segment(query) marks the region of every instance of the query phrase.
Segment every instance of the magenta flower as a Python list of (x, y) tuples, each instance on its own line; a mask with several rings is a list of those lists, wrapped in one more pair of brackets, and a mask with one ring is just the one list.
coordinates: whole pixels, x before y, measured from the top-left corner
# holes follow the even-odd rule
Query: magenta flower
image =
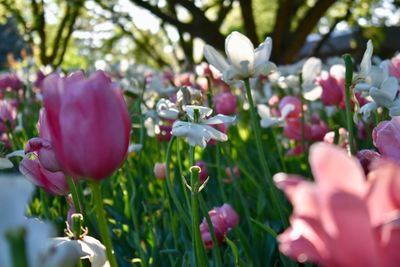
[(219, 94), (215, 95), (213, 100), (214, 100), (215, 111), (217, 114), (230, 115), (234, 114), (236, 111), (237, 103), (236, 96), (231, 93), (230, 91), (225, 91), (227, 92), (220, 92)]
[(82, 72), (77, 72), (65, 78), (61, 78), (58, 74), (51, 74), (43, 81), (44, 105), (52, 143), (58, 160), (62, 168), (67, 174), (99, 180), (111, 175), (113, 171), (121, 166), (127, 153), (129, 143), (131, 126), (127, 108), (121, 94), (112, 84), (110, 80), (103, 71), (98, 71), (86, 79)]
[[(227, 232), (239, 223), (239, 217), (235, 210), (228, 204), (224, 204), (220, 207), (215, 208), (208, 212), (212, 223), (218, 244), (220, 244), (223, 240), (223, 239)], [(212, 244), (211, 234), (205, 217), (200, 225), (200, 230), (204, 244), (207, 249), (212, 249)]]
[(7, 100), (0, 100), (0, 133), (9, 132), (9, 127), (14, 128), (15, 124), (15, 120), (17, 116), (17, 108)]
[[(293, 140), (300, 141), (302, 140), (302, 134), (301, 119), (299, 118), (295, 118), (291, 119), (287, 119), (284, 128), (284, 133), (282, 134), (288, 138)], [(304, 140), (310, 140), (312, 133), (311, 127), (307, 124), (305, 124), (304, 127)]]
[(274, 179), (277, 186), (283, 190), (293, 206), (293, 213), (290, 219), (291, 225), (285, 232), (278, 236), (280, 250), (285, 254), (301, 262), (309, 261), (317, 263), (323, 266), (338, 266), (343, 267), (364, 266), (400, 266), (400, 255), (397, 250), (400, 243), (399, 221), (400, 201), (398, 194), (400, 187), (400, 166), (390, 162), (381, 162), (374, 167), (367, 181), (362, 168), (357, 160), (348, 156), (346, 151), (334, 146), (322, 143), (317, 143), (310, 148), (310, 164), (316, 182), (310, 182), (296, 175), (275, 174)]
[(396, 160), (400, 160), (400, 116), (394, 117), (389, 121), (382, 121), (374, 128), (373, 133), (373, 141), (375, 146), (383, 156)]
[(42, 188), (47, 192), (54, 195), (67, 195), (69, 192), (69, 188), (67, 183), (66, 178), (62, 172), (52, 172), (43, 167), (40, 162), (38, 158), (32, 159), (27, 158), (29, 157), (24, 157), (20, 163), (19, 168), (20, 172), (26, 177), (34, 184)]
[(282, 113), (286, 105), (292, 105), (293, 107), (291, 111), (287, 113), (286, 117), (289, 118), (297, 118), (301, 116), (301, 102), (299, 98), (294, 96), (285, 96), (280, 100), (279, 107), (280, 112)]
[(201, 171), (200, 170), (199, 177), (200, 183), (202, 183), (207, 179), (209, 175), (208, 176), (208, 171), (206, 167), (206, 163), (202, 160), (200, 160), (196, 162), (195, 165), (196, 166), (200, 167)]
[(344, 80), (342, 79), (337, 79), (333, 76), (328, 74), (327, 75), (323, 75), (319, 78), (318, 82), (319, 84), (322, 88), (322, 93), (320, 98), (322, 103), (327, 106), (333, 106), (338, 105), (342, 102), (344, 89)]
[(4, 90), (6, 89), (17, 90), (22, 88), (23, 86), (23, 84), (17, 76), (16, 74), (11, 73), (8, 73), (0, 75), (0, 89)]

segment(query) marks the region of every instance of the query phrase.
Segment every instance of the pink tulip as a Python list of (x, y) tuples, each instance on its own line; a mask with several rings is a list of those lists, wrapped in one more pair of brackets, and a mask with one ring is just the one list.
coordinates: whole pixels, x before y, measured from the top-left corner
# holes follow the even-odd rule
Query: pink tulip
[(331, 106), (338, 105), (340, 104), (343, 98), (344, 88), (344, 80), (342, 79), (339, 80), (334, 77), (330, 75), (323, 75), (325, 76), (321, 76), (318, 82), (322, 88), (322, 93), (320, 98), (322, 103), (327, 106)]
[(390, 75), (391, 75), (397, 78), (398, 79), (400, 79), (400, 54), (397, 54), (396, 56), (392, 58), (389, 67), (389, 71)]
[(232, 92), (227, 91), (225, 92), (220, 92), (219, 94), (215, 95), (213, 100), (214, 102), (215, 110), (216, 114), (233, 115), (236, 111), (237, 103), (236, 96), (231, 93)]
[(373, 133), (373, 141), (375, 146), (383, 156), (396, 160), (400, 160), (400, 117), (394, 117), (389, 121), (385, 121), (381, 122), (374, 128)]
[(291, 225), (284, 233), (278, 236), (280, 250), (285, 254), (300, 262), (311, 261), (323, 266), (335, 266), (346, 267), (361, 266), (370, 267), (378, 266), (387, 267), (400, 265), (400, 255), (398, 251), (400, 240), (399, 222), (400, 200), (398, 193), (400, 189), (400, 166), (390, 162), (380, 162), (373, 170), (366, 179), (362, 168), (357, 160), (348, 156), (346, 151), (334, 146), (322, 143), (317, 143), (310, 148), (310, 162), (315, 182), (310, 182), (296, 175), (276, 174), (274, 179), (277, 186), (283, 190), (293, 206), (293, 213), (290, 219)]
[(65, 195), (69, 193), (69, 188), (64, 175), (62, 172), (53, 172), (49, 171), (43, 167), (37, 158), (32, 160), (27, 157), (24, 157), (19, 166), (20, 172), (26, 177), (33, 183), (38, 186), (42, 188), (47, 192), (54, 195)]
[(279, 104), (279, 109), (282, 113), (283, 108), (287, 105), (289, 104), (293, 105), (294, 109), (288, 113), (287, 118), (297, 118), (301, 116), (301, 102), (299, 98), (294, 96), (286, 96), (282, 98)]
[(164, 163), (159, 162), (155, 164), (154, 169), (154, 171), (153, 169), (156, 178), (158, 179), (162, 179), (162, 180), (166, 178), (166, 164)]
[[(224, 204), (220, 207), (215, 208), (208, 212), (212, 223), (218, 244), (220, 244), (223, 240), (223, 239), (227, 232), (239, 223), (239, 217), (235, 210), (228, 204)], [(200, 230), (204, 244), (207, 249), (212, 249), (212, 241), (210, 232), (208, 226), (207, 219), (206, 221), (205, 217), (200, 225)]]
[(103, 71), (98, 71), (86, 79), (82, 72), (77, 72), (65, 78), (61, 78), (58, 74), (51, 74), (43, 81), (44, 104), (46, 115), (46, 121), (48, 125), (52, 143), (58, 160), (63, 170), (71, 175), (99, 180), (111, 175), (114, 170), (120, 167), (124, 160), (128, 149), (131, 128), (129, 115), (124, 101), (120, 92), (112, 86), (111, 80), (107, 77)]
[[(294, 118), (292, 119), (287, 119), (284, 128), (284, 133), (282, 134), (288, 138), (293, 140), (300, 141), (302, 140), (302, 123), (300, 118)], [(304, 140), (310, 140), (312, 133), (311, 127), (307, 124), (305, 124), (304, 127)]]

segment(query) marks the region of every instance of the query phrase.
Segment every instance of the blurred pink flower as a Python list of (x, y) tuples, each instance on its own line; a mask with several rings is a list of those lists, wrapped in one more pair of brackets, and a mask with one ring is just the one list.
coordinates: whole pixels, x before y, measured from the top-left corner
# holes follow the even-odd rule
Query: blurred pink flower
[(52, 142), (58, 160), (63, 170), (68, 174), (98, 180), (103, 179), (112, 174), (114, 170), (120, 167), (127, 154), (130, 137), (131, 124), (126, 105), (120, 91), (113, 87), (111, 81), (103, 71), (98, 71), (86, 79), (82, 72), (76, 72), (66, 78), (62, 78), (57, 74), (51, 74), (43, 81), (44, 103), (46, 118)]
[[(0, 133), (3, 133), (8, 132), (14, 128), (15, 124), (15, 120), (17, 116), (17, 110), (16, 106), (11, 103), (7, 100), (0, 100)], [(8, 128), (12, 127), (11, 128), (11, 129)]]
[(286, 117), (289, 118), (297, 118), (301, 116), (301, 102), (299, 98), (295, 96), (286, 96), (282, 98), (279, 103), (279, 110), (282, 112), (285, 106), (289, 104), (292, 105), (293, 105), (294, 109), (288, 113)]
[(156, 178), (159, 179), (165, 179), (166, 177), (166, 164), (162, 162), (157, 162), (154, 167), (154, 171), (153, 169)]
[(20, 172), (26, 177), (34, 184), (42, 188), (47, 192), (54, 195), (65, 195), (69, 193), (69, 188), (67, 183), (66, 178), (62, 172), (53, 172), (49, 171), (43, 167), (37, 158), (33, 159), (29, 159), (28, 157), (24, 157), (20, 163), (19, 168)]
[(333, 76), (328, 74), (320, 77), (318, 81), (322, 88), (322, 93), (320, 98), (322, 103), (327, 106), (331, 106), (338, 105), (340, 104), (343, 98), (344, 88), (344, 80), (342, 79), (337, 79)]
[(391, 75), (397, 78), (398, 79), (400, 79), (400, 54), (397, 54), (396, 56), (391, 59), (389, 66), (389, 71), (390, 75)]
[(23, 86), (23, 84), (16, 74), (11, 73), (8, 73), (0, 75), (0, 89), (4, 90), (6, 89), (17, 90), (22, 88)]
[(222, 181), (225, 183), (229, 183), (233, 182), (234, 179), (239, 179), (241, 174), (239, 169), (238, 166), (236, 166), (232, 167), (234, 168), (230, 167), (225, 168), (226, 178)]
[(310, 261), (325, 266), (351, 267), (356, 266), (370, 267), (377, 266), (400, 266), (400, 256), (398, 249), (400, 242), (400, 229), (399, 224), (400, 198), (398, 194), (400, 187), (400, 166), (390, 162), (381, 162), (374, 167), (366, 180), (362, 168), (357, 160), (348, 156), (346, 151), (334, 146), (322, 143), (312, 145), (310, 152), (310, 164), (316, 182), (310, 182), (298, 176), (282, 174), (275, 175), (274, 180), (277, 186), (283, 190), (293, 206), (293, 213), (290, 219), (291, 225), (285, 232), (278, 236), (280, 250), (285, 254), (301, 262)]
[(286, 154), (288, 156), (299, 156), (303, 154), (304, 152), (304, 151), (303, 147), (301, 143), (297, 143), (294, 147), (288, 150)]
[(322, 141), (324, 138), (329, 129), (327, 124), (324, 121), (320, 120), (319, 122), (313, 123), (311, 125), (311, 140), (316, 141)]
[(236, 111), (237, 103), (236, 96), (231, 93), (232, 92), (226, 91), (224, 92), (220, 92), (219, 94), (215, 95), (213, 99), (214, 103), (214, 109), (217, 114), (230, 115), (234, 114)]
[[(282, 134), (288, 138), (293, 140), (300, 141), (302, 140), (302, 123), (300, 118), (293, 118), (289, 119), (286, 119), (286, 123), (284, 127), (284, 133)], [(310, 140), (312, 133), (311, 127), (307, 124), (305, 124), (304, 127), (304, 140)]]
[(155, 134), (156, 139), (160, 142), (169, 142), (170, 138), (171, 140), (172, 133), (171, 135), (172, 126), (170, 125), (156, 125), (156, 129)]
[[(218, 244), (222, 242), (225, 235), (228, 231), (239, 223), (239, 217), (235, 210), (228, 204), (224, 204), (220, 207), (215, 208), (208, 212), (212, 223)], [(211, 234), (209, 230), (207, 221), (205, 217), (200, 225), (200, 230), (204, 244), (207, 249), (211, 249), (213, 244), (212, 245), (212, 241)]]
[(400, 159), (400, 116), (398, 117), (394, 117), (389, 121), (382, 121), (374, 128), (373, 133), (373, 141), (375, 146), (383, 156), (399, 161)]

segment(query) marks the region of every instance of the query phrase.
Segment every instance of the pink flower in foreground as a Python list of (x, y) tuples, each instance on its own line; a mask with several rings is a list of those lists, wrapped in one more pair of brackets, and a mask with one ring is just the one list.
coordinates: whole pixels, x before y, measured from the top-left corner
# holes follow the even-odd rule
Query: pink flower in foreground
[(38, 159), (29, 159), (28, 157), (24, 157), (20, 163), (19, 168), (20, 172), (26, 177), (34, 184), (42, 188), (47, 192), (54, 195), (65, 195), (69, 193), (69, 188), (67, 183), (66, 178), (62, 172), (53, 172), (49, 171), (42, 166)]
[(43, 108), (40, 111), (39, 120), (37, 126), (39, 133), (39, 137), (31, 138), (26, 145), (24, 150), (26, 154), (30, 153), (34, 153), (37, 158), (39, 159), (40, 163), (43, 167), (49, 171), (53, 172), (60, 171), (61, 169), (60, 165), (56, 157), (55, 152), (52, 145), (51, 138), (49, 131), (49, 128), (47, 124), (46, 118), (46, 114)]
[(374, 128), (373, 133), (373, 141), (375, 146), (383, 156), (399, 161), (400, 159), (400, 116), (398, 117), (394, 117), (389, 121), (385, 121), (381, 122)]
[[(220, 207), (215, 208), (208, 212), (212, 223), (218, 244), (222, 242), (225, 235), (228, 231), (239, 223), (239, 217), (235, 210), (228, 204), (224, 204)], [(209, 230), (207, 221), (205, 217), (200, 225), (200, 230), (204, 244), (207, 249), (211, 249), (213, 244), (212, 245), (212, 241), (211, 234)]]
[(363, 267), (388, 266), (400, 266), (400, 254), (398, 250), (400, 243), (400, 198), (398, 193), (400, 189), (400, 166), (390, 162), (380, 162), (374, 166), (373, 170), (366, 179), (362, 168), (357, 160), (348, 156), (346, 151), (334, 146), (322, 143), (317, 143), (310, 148), (310, 163), (315, 180), (314, 184), (296, 175), (278, 174), (274, 176), (275, 184), (283, 190), (293, 206), (293, 213), (290, 219), (291, 225), (285, 232), (278, 236), (280, 250), (285, 254), (301, 262), (309, 261), (317, 263), (323, 266), (350, 267), (358, 266)]
[(130, 120), (126, 105), (119, 90), (113, 87), (111, 81), (103, 71), (98, 71), (86, 79), (82, 72), (77, 72), (65, 78), (61, 78), (58, 74), (51, 74), (43, 81), (43, 97), (46, 116), (52, 143), (58, 160), (63, 170), (68, 174), (98, 180), (105, 178), (112, 174), (114, 170), (120, 167), (124, 160), (128, 150), (131, 129)]

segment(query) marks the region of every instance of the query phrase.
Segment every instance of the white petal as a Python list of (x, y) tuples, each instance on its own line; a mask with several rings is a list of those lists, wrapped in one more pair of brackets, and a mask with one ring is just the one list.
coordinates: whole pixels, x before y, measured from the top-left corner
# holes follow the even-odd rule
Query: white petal
[(371, 68), (371, 60), (373, 52), (373, 46), (371, 41), (370, 39), (367, 43), (367, 47), (360, 64), (360, 71), (359, 75), (363, 77), (367, 77), (370, 72)]
[(0, 158), (0, 170), (3, 169), (8, 169), (13, 167), (13, 163), (7, 158)]
[(228, 64), (225, 58), (217, 51), (211, 46), (207, 45), (205, 45), (204, 50), (203, 52), (205, 57), (209, 64), (210, 64), (215, 67), (218, 71), (222, 73), (228, 68)]
[(156, 108), (157, 114), (161, 117), (167, 119), (177, 119), (179, 112), (175, 104), (170, 101), (171, 100), (165, 99), (160, 99), (157, 103)]
[(377, 106), (375, 102), (371, 102), (366, 104), (361, 107), (359, 112), (363, 114), (363, 116), (367, 118), (370, 117), (370, 113), (377, 109)]
[(279, 124), (283, 122), (284, 121), (278, 118), (275, 118), (271, 117), (269, 118), (265, 118), (261, 119), (260, 124), (262, 128), (268, 128)]
[(215, 116), (201, 122), (201, 123), (211, 125), (219, 124), (224, 123), (233, 123), (236, 119), (236, 117), (229, 116), (220, 114), (219, 114)]
[(20, 157), (24, 157), (25, 155), (25, 154), (24, 150), (16, 150), (6, 155), (6, 158), (14, 157), (16, 156)]
[(284, 120), (290, 112), (294, 110), (295, 110), (295, 106), (292, 104), (286, 104), (283, 108), (281, 112), (281, 116)]
[(341, 64), (336, 64), (331, 67), (329, 72), (330, 74), (331, 75), (337, 79), (344, 79), (345, 77), (345, 66)]
[(235, 31), (228, 36), (225, 41), (225, 49), (228, 59), (229, 63), (234, 67), (235, 71), (241, 75), (241, 78), (247, 78), (253, 75), (254, 71), (254, 47), (250, 40), (245, 36), (240, 33)]
[(397, 79), (393, 77), (388, 77), (390, 78), (385, 79), (382, 84), (380, 89), (386, 92), (387, 92), (391, 99), (394, 100), (398, 92), (399, 85), (398, 84)]
[(85, 236), (81, 242), (83, 251), (89, 254), (89, 260), (92, 264), (92, 267), (102, 267), (109, 266), (109, 264), (107, 260), (106, 251), (106, 247), (98, 240), (94, 238), (89, 236)]
[(254, 52), (255, 56), (255, 68), (257, 69), (268, 63), (271, 54), (272, 46), (272, 39), (269, 37), (267, 37), (264, 41), (264, 42), (259, 45), (255, 50)]
[(199, 118), (200, 120), (206, 118), (206, 117), (211, 115), (213, 111), (211, 108), (202, 106), (190, 105), (186, 105), (185, 108), (187, 114), (192, 121), (194, 120), (194, 111), (196, 108), (199, 112)]
[(315, 57), (311, 57), (305, 62), (303, 66), (302, 71), (303, 84), (305, 84), (314, 83), (314, 82), (316, 78), (320, 73), (321, 72), (322, 64), (321, 60)]
[(369, 90), (371, 87), (371, 85), (363, 82), (359, 83), (358, 82), (355, 86), (355, 90), (359, 92), (360, 91), (369, 91)]
[(22, 225), (26, 220), (25, 215), (25, 211), (28, 203), (34, 190), (34, 186), (22, 176), (10, 175), (2, 175), (0, 178), (0, 212), (1, 216), (0, 225), (0, 233), (1, 233), (10, 227)]
[[(55, 232), (54, 228), (51, 224), (40, 221), (36, 219), (29, 219), (25, 221), (26, 235), (26, 245), (28, 261), (31, 263), (40, 263), (40, 256), (46, 249), (46, 243), (50, 237), (54, 236)], [(39, 264), (38, 266), (43, 266)], [(34, 265), (36, 264), (31, 264)]]
[(257, 111), (259, 115), (262, 119), (266, 118), (270, 118), (271, 116), (270, 108), (267, 106), (262, 104), (258, 104), (260, 105), (257, 105)]
[(310, 101), (314, 101), (320, 98), (320, 97), (322, 93), (322, 88), (321, 86), (317, 86), (315, 87), (307, 92), (306, 91), (303, 95), (305, 99)]

